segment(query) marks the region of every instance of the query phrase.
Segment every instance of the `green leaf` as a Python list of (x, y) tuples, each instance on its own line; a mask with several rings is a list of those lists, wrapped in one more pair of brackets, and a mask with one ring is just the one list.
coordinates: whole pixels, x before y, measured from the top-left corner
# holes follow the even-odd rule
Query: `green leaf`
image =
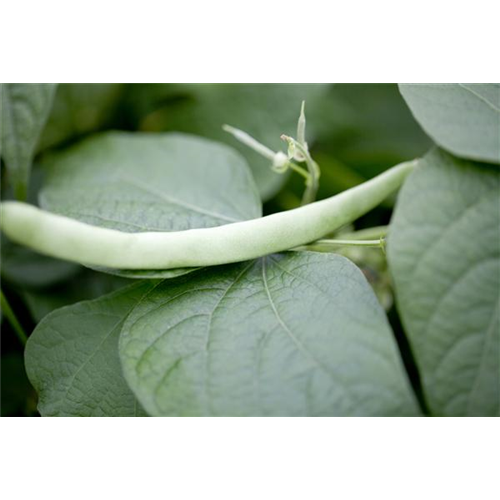
[[(47, 177), (39, 197), (41, 206), (51, 211), (95, 225), (131, 232), (152, 231), (172, 231), (215, 226), (261, 216), (261, 204), (251, 173), (245, 161), (237, 152), (226, 146), (196, 137), (178, 134), (107, 133), (88, 140), (46, 161)], [(151, 278), (170, 277), (194, 271), (193, 269), (169, 271), (130, 271), (99, 268), (99, 270), (131, 278)]]
[(499, 200), (500, 174), (489, 166), (456, 159), (443, 151), (433, 151), (423, 159), (415, 172), (411, 174), (401, 191), (389, 233), (388, 248), (389, 264), (394, 277), (399, 309), (423, 377), (424, 388), (432, 411), (438, 415), (497, 415), (499, 411), (499, 334), (500, 248), (499, 228), (500, 224)]
[(140, 282), (98, 299), (58, 309), (44, 318), (38, 325), (28, 340), (25, 356), (26, 369), (29, 378), (39, 395), (39, 411), (44, 416), (142, 416), (144, 412), (129, 389), (123, 377), (117, 349), (120, 330), (129, 313), (140, 300), (153, 290), (156, 284), (153, 280)]
[(39, 138), (48, 116), (56, 86), (55, 84), (0, 84), (1, 122), (1, 133), (0, 142), (2, 146), (1, 154), (9, 173), (10, 181), (14, 189), (15, 194), (18, 199), (26, 199), (27, 189), (32, 161)]
[(202, 270), (198, 273), (162, 283), (136, 306), (123, 326), (119, 348), (125, 376), (144, 408), (152, 415), (402, 415), (418, 413), (386, 317), (360, 270), (342, 256), (302, 252), (272, 256), (246, 263)]
[(460, 157), (487, 162), (500, 163), (500, 84), (400, 84), (400, 90), (415, 117), (427, 133), (438, 145)]
[[(306, 100), (306, 111), (309, 116), (315, 116), (315, 109), (320, 109), (329, 91), (328, 85), (309, 84), (192, 84), (179, 86), (156, 86), (152, 93), (157, 92), (156, 103), (150, 107), (154, 108), (143, 120), (141, 126), (147, 130), (173, 130), (198, 134), (230, 145), (238, 149), (248, 161), (263, 200), (268, 200), (283, 186), (287, 176), (275, 173), (271, 168), (270, 162), (236, 141), (228, 134), (222, 130), (222, 125), (229, 124), (248, 133), (264, 144), (275, 150), (285, 150), (284, 144), (280, 138), (281, 134), (295, 135), (302, 100)], [(320, 122), (310, 119), (308, 123), (307, 140), (312, 144), (315, 136), (315, 124)], [(177, 94), (186, 98), (172, 99)], [(163, 100), (167, 101), (166, 105), (160, 106)]]

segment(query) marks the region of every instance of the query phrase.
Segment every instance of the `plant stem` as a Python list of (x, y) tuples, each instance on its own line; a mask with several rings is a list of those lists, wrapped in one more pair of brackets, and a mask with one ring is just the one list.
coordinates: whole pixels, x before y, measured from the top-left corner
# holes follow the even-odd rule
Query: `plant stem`
[(288, 164), (289, 168), (298, 173), (303, 177), (306, 179), (306, 183), (310, 182), (310, 176), (309, 172), (301, 167), (290, 161)]
[(9, 322), (16, 333), (23, 346), (25, 346), (27, 341), (27, 336), (25, 332), (20, 323), (15, 315), (6, 298), (2, 291), (0, 289), (0, 305), (2, 312), (5, 316)]
[(381, 238), (377, 240), (362, 240), (328, 239), (320, 239), (310, 244), (297, 247), (292, 249), (295, 251), (320, 251), (324, 252), (335, 251), (339, 247), (351, 246), (364, 247), (383, 248), (384, 244), (384, 240)]
[(286, 141), (298, 151), (300, 155), (300, 161), (305, 161), (308, 169), (306, 170), (288, 159), (284, 153), (280, 152), (275, 152), (255, 139), (247, 133), (243, 131), (228, 125), (223, 125), (223, 130), (231, 134), (240, 142), (271, 161), (273, 170), (278, 173), (284, 173), (289, 168), (298, 173), (305, 178), (306, 186), (301, 204), (305, 205), (314, 201), (319, 185), (320, 170), (317, 164), (311, 157), (308, 151), (305, 141), (305, 126), (304, 103), (303, 101), (298, 126), (298, 133), (302, 140), (298, 141), (283, 134), (282, 139)]
[(389, 227), (387, 226), (377, 226), (375, 227), (367, 228), (351, 232), (339, 234), (339, 238), (347, 240), (367, 240), (385, 238), (387, 235)]

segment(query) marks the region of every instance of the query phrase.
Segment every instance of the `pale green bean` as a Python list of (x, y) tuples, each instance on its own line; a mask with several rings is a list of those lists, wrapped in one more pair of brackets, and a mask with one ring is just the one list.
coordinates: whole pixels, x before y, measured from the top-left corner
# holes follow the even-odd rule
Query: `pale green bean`
[(125, 233), (115, 230), (97, 227), (45, 211), (24, 203), (9, 201), (0, 204), (1, 230), (12, 240), (47, 255), (84, 264), (124, 269), (164, 269), (207, 266), (243, 261), (304, 245), (318, 239), (361, 216), (376, 206), (399, 187), (416, 163), (408, 162), (394, 167), (367, 182), (327, 199), (294, 209), (260, 218), (211, 228), (193, 229), (176, 232), (155, 232)]

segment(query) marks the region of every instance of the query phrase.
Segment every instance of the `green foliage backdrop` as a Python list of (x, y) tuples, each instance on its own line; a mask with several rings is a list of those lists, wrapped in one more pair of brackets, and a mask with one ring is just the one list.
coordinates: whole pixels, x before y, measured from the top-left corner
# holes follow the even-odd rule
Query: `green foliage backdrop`
[[(25, 198), (47, 210), (98, 226), (129, 232), (185, 230), (223, 225), (298, 207), (304, 187), (303, 179), (294, 173), (277, 174), (266, 161), (221, 130), (225, 123), (244, 130), (275, 151), (285, 150), (280, 134), (294, 135), (301, 102), (306, 99), (307, 139), (311, 154), (321, 167), (319, 198), (329, 197), (370, 179), (396, 163), (421, 158), (399, 194), (331, 237), (363, 240), (367, 234), (387, 234), (387, 258), (378, 245), (335, 248), (320, 245), (312, 251), (285, 252), (248, 262), (208, 268), (141, 271), (86, 267), (42, 256), (1, 237), (2, 303), (12, 307), (2, 309), (1, 415), (141, 416), (146, 415), (423, 415), (499, 415), (500, 169), (500, 85), (359, 85), (245, 84), (239, 85), (1, 84), (1, 114), (2, 200)], [(29, 338), (25, 351), (15, 334), (23, 337), (22, 329)]]

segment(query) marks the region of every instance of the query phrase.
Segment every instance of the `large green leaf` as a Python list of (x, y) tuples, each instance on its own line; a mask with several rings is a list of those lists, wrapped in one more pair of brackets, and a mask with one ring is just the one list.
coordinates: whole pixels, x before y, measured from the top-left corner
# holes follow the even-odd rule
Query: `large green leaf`
[(138, 304), (130, 314), (121, 332), (120, 351), (125, 376), (144, 408), (153, 415), (409, 415), (417, 411), (386, 316), (361, 272), (348, 260), (340, 256), (302, 252), (271, 256), (251, 262), (209, 269), (161, 284)]
[(425, 158), (403, 187), (390, 228), (388, 247), (389, 263), (394, 277), (399, 308), (423, 377), (424, 388), (432, 411), (439, 415), (496, 415), (499, 411), (500, 378), (499, 363), (500, 219), (499, 202), (500, 174), (491, 166), (459, 160), (441, 151), (433, 151)]
[(401, 84), (400, 89), (402, 94), (416, 118), (424, 129), (434, 140), (437, 144), (458, 156), (475, 160), (500, 163), (500, 84)]
[(39, 138), (48, 116), (50, 110), (55, 89), (55, 84), (0, 84), (0, 124), (1, 134), (0, 138), (1, 154), (9, 173), (9, 178), (17, 198), (25, 199), (26, 195), (32, 161)]
[(29, 379), (39, 394), (39, 411), (44, 416), (136, 416), (145, 415), (123, 378), (117, 349), (120, 330), (128, 315), (138, 302), (154, 289), (156, 283), (152, 281), (143, 281), (92, 301), (83, 302), (56, 310), (43, 319), (29, 338), (25, 354), (26, 367)]
[(309, 119), (308, 126), (308, 141), (313, 142), (319, 121), (312, 119), (323, 105), (329, 90), (328, 85), (309, 84), (192, 84), (190, 85), (145, 87), (141, 91), (149, 93), (153, 102), (149, 104), (151, 110), (141, 123), (142, 128), (149, 130), (172, 130), (193, 133), (226, 143), (237, 148), (247, 159), (251, 168), (261, 195), (264, 200), (271, 198), (285, 182), (286, 176), (274, 172), (271, 168), (270, 162), (237, 142), (234, 138), (222, 130), (222, 125), (226, 123), (246, 131), (257, 139), (275, 150), (285, 150), (283, 142), (280, 138), (281, 134), (295, 135), (302, 100), (306, 100)]
[[(261, 204), (252, 176), (244, 159), (229, 147), (196, 137), (178, 134), (152, 134), (106, 133), (86, 141), (46, 161), (47, 177), (39, 198), (41, 207), (91, 224), (130, 232), (153, 231), (171, 231), (215, 226), (261, 216)], [(189, 272), (193, 270), (161, 271), (121, 271), (98, 268), (124, 277), (139, 278), (169, 277)]]

